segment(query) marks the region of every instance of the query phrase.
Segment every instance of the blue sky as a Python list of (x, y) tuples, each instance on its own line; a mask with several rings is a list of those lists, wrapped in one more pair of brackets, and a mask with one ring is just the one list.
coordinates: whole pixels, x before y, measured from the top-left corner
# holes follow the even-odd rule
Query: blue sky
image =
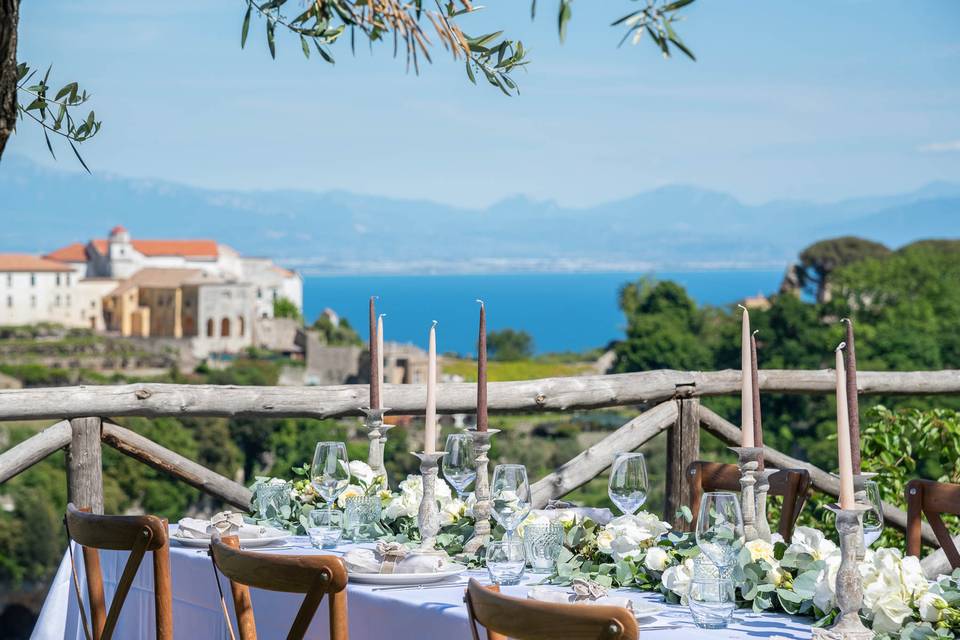
[[(566, 45), (556, 41), (554, 0), (539, 0), (540, 17), (531, 24), (528, 0), (488, 0), (485, 11), (462, 22), (468, 33), (503, 28), (532, 50), (529, 71), (517, 75), (522, 95), (509, 99), (490, 87), (469, 85), (462, 68), (439, 52), (417, 78), (383, 46), (351, 56), (346, 40), (334, 48), (337, 66), (303, 58), (298, 40), (279, 36), (277, 61), (269, 59), (261, 24), (254, 23), (246, 51), (239, 48), (242, 0), (168, 0), (152, 3), (123, 0), (33, 0), (22, 4), (19, 57), (40, 68), (53, 61), (56, 81), (78, 80), (94, 94), (93, 105), (105, 126), (83, 150), (93, 171), (173, 181), (212, 188), (344, 190), (397, 197), (418, 197), (476, 208), (517, 193), (579, 206), (615, 199), (666, 184), (685, 183), (726, 191), (750, 203), (786, 197), (820, 200), (905, 191), (935, 180), (960, 181), (960, 2), (952, 0), (913, 2), (840, 0), (782, 1), (700, 0), (686, 10), (680, 33), (700, 60), (662, 59), (649, 42), (616, 48), (621, 32), (608, 24), (636, 3), (576, 1)], [(41, 137), (25, 124), (6, 151), (51, 164)], [(77, 165), (63, 149), (57, 167), (76, 171)]]

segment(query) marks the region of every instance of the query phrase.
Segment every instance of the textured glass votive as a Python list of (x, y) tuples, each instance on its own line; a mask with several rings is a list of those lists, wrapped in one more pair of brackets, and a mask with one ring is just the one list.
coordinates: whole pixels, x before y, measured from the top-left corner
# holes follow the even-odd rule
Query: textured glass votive
[(375, 541), (385, 533), (380, 524), (382, 508), (380, 498), (376, 496), (368, 496), (364, 497), (354, 497), (347, 500), (344, 518), (344, 534), (347, 539), (356, 542), (368, 542)]
[(564, 533), (564, 527), (558, 522), (552, 522), (548, 524), (531, 524), (524, 527), (523, 534), (527, 560), (535, 573), (548, 573), (552, 571), (563, 545)]
[(284, 507), (289, 505), (291, 487), (290, 483), (271, 483), (259, 487), (255, 495), (255, 507), (262, 520), (277, 528), (284, 528), (282, 511)]

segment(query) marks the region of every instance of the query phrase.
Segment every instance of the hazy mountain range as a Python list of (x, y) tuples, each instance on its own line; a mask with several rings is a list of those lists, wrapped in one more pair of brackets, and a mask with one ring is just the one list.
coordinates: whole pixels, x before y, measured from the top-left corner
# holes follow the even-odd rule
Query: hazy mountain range
[(0, 162), (0, 251), (44, 252), (71, 242), (104, 236), (113, 225), (124, 224), (136, 238), (210, 237), (230, 245), (245, 254), (270, 256), (306, 272), (420, 272), (693, 269), (731, 267), (783, 267), (813, 240), (852, 233), (896, 247), (916, 239), (934, 237), (960, 237), (960, 184), (934, 183), (908, 194), (851, 199), (824, 205), (791, 199), (750, 206), (727, 194), (691, 186), (669, 186), (587, 208), (567, 208), (550, 201), (535, 201), (521, 196), (506, 199), (480, 211), (424, 201), (402, 200), (337, 191), (217, 191), (155, 181), (49, 169), (12, 155)]

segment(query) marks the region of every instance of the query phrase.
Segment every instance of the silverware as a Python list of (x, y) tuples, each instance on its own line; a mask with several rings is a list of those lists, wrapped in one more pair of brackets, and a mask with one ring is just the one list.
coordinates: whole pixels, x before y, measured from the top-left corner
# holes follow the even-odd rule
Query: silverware
[(372, 588), (371, 591), (402, 590), (419, 590), (444, 588), (465, 587), (469, 582), (457, 582), (455, 583), (432, 583), (412, 585), (396, 585), (376, 587)]

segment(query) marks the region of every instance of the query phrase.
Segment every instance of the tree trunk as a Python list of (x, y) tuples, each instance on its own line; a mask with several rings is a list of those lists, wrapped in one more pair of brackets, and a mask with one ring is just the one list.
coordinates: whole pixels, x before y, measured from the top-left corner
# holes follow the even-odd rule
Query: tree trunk
[(15, 127), (17, 116), (17, 68), (16, 53), (19, 0), (0, 0), (0, 157), (1, 159), (7, 142)]

